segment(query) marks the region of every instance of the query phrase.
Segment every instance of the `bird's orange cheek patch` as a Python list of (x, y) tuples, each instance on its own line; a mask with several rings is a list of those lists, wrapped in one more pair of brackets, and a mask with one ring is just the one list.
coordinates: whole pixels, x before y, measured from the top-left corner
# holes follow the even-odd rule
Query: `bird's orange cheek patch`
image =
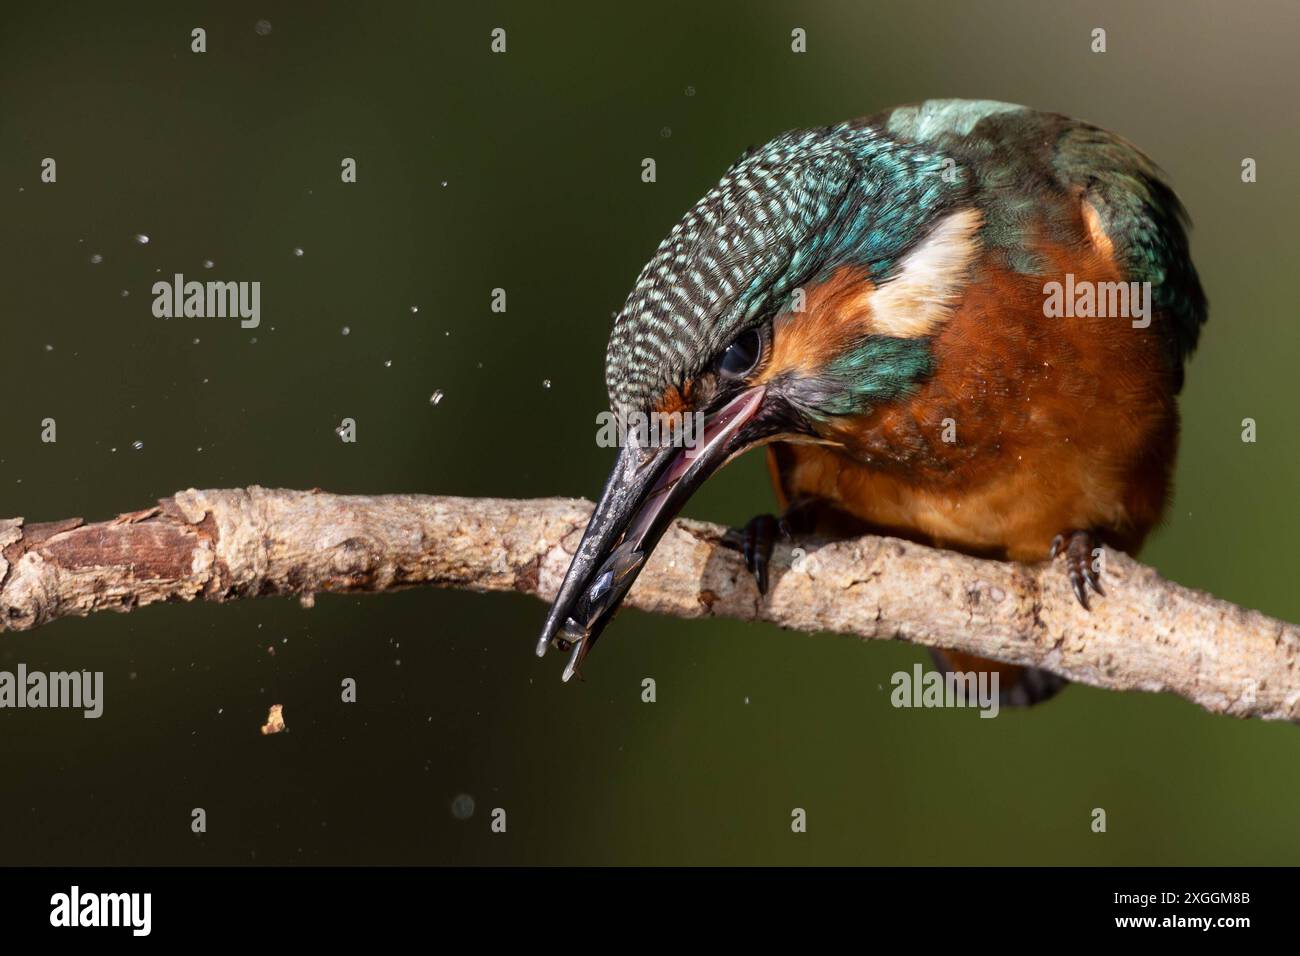
[(674, 385), (668, 388), (653, 405), (654, 409), (661, 414), (669, 415), (674, 413), (687, 411), (692, 408), (691, 400), (692, 384), (687, 382), (683, 390)]
[(802, 310), (782, 312), (774, 322), (770, 359), (756, 382), (761, 384), (784, 375), (811, 376), (823, 368), (848, 345), (870, 333), (870, 298), (876, 287), (865, 277), (865, 269), (845, 266), (835, 271), (828, 280), (804, 290)]

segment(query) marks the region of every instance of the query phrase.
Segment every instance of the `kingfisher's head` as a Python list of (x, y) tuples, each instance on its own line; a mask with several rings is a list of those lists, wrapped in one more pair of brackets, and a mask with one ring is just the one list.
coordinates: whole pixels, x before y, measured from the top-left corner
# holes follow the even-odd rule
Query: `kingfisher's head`
[(968, 203), (963, 175), (940, 157), (869, 126), (853, 123), (785, 134), (745, 154), (675, 227), (643, 270), (612, 330), (605, 365), (611, 406), (622, 423), (674, 423), (699, 413), (705, 426), (698, 430), (657, 427), (626, 433), (616, 462), (549, 615), (537, 648), (539, 657), (550, 643), (574, 649), (564, 679), (574, 675), (669, 525), (693, 492), (714, 472), (742, 452), (774, 440), (837, 443), (836, 432), (849, 421), (905, 396), (932, 371), (931, 340), (958, 295), (975, 252), (980, 216)]

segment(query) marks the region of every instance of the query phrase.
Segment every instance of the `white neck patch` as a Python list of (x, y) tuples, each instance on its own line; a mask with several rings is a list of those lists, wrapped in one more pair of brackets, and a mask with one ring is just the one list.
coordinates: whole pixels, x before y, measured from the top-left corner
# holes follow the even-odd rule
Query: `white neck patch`
[(897, 274), (883, 285), (866, 295), (872, 330), (876, 334), (905, 338), (916, 338), (930, 334), (948, 319), (968, 280), (969, 267), (979, 250), (977, 234), (982, 222), (981, 214), (974, 208), (965, 208), (948, 215), (937, 223), (928, 236), (902, 259)]

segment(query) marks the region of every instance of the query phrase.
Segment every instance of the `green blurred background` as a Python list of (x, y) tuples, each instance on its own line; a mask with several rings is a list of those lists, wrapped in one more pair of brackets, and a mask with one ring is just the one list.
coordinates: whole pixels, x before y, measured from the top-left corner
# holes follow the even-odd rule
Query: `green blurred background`
[[(267, 486), (522, 497), (596, 494), (611, 458), (593, 443), (609, 321), (658, 241), (743, 148), (789, 128), (823, 124), (934, 96), (994, 98), (1076, 115), (1127, 135), (1165, 166), (1196, 221), (1192, 248), (1211, 302), (1211, 320), (1189, 371), (1176, 502), (1143, 557), (1173, 579), (1293, 621), (1300, 620), (1295, 564), (1300, 328), (1296, 313), (1297, 6), (1278, 3), (1121, 3), (297, 4), (6, 5), (0, 21), (0, 268), (5, 409), (0, 418), (0, 515), (105, 518), (187, 487)], [(104, 670), (106, 713), (0, 711), (0, 863), (1282, 864), (1300, 862), (1300, 728), (1212, 717), (1178, 698), (1073, 688), (1045, 708), (980, 721), (972, 711), (896, 711), (888, 705), (889, 675), (927, 656), (912, 646), (783, 633), (772, 627), (623, 615), (576, 687), (559, 683), (560, 661), (531, 655), (545, 608), (524, 596), (418, 591), (368, 598), (322, 596), (310, 612), (287, 600), (151, 608), (0, 636), (0, 668)], [(177, 271), (189, 278), (262, 281), (262, 327), (243, 331), (235, 320), (153, 318), (151, 283)], [(734, 524), (773, 507), (760, 455), (718, 475), (687, 513)], [(289, 734), (260, 737), (268, 704), (284, 703)], [(344, 415), (358, 420), (359, 442), (345, 446), (333, 432)], [(489, 53), (491, 28), (507, 29), (508, 53)], [(1259, 183), (1239, 182), (1244, 156), (1258, 159)], [(58, 184), (38, 181), (43, 157), (58, 160)], [(357, 158), (359, 182), (340, 183), (340, 160)], [(808, 810), (808, 833), (790, 833), (791, 808)], [(808, 53), (790, 53), (791, 28), (807, 29)], [(358, 703), (339, 702), (342, 678), (358, 680)], [(491, 808), (507, 810), (508, 833), (489, 832)], [(1108, 833), (1090, 832), (1091, 808), (1108, 810)], [(488, 310), (492, 288), (508, 290), (507, 314)], [(1092, 28), (1107, 29), (1108, 53), (1089, 52)], [(189, 52), (194, 26), (207, 29), (208, 53)], [(44, 417), (58, 420), (58, 444), (40, 443)], [(1258, 420), (1258, 444), (1240, 441), (1242, 418)], [(208, 833), (190, 832), (191, 808), (207, 810)], [(640, 702), (642, 678), (657, 679), (658, 703)], [(658, 183), (639, 181), (645, 156), (658, 160)], [(458, 794), (475, 801), (469, 820), (451, 812)]]

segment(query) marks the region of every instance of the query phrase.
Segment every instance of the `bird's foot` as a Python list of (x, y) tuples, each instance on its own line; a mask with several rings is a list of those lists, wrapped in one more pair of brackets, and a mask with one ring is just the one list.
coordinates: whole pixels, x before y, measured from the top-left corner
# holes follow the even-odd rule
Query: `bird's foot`
[(783, 521), (770, 514), (761, 514), (751, 519), (742, 528), (729, 530), (724, 536), (721, 543), (725, 546), (741, 552), (747, 568), (753, 576), (760, 594), (765, 596), (768, 586), (768, 569), (777, 537), (789, 538), (789, 532)]
[(780, 518), (770, 514), (762, 514), (753, 518), (742, 528), (729, 530), (724, 536), (721, 545), (742, 552), (747, 567), (753, 576), (760, 594), (766, 595), (769, 579), (768, 569), (775, 544), (778, 539), (790, 540), (795, 534), (811, 533), (816, 523), (815, 501), (811, 499), (800, 499), (790, 506)]
[(1100, 582), (1102, 553), (1100, 540), (1092, 531), (1076, 531), (1064, 535), (1058, 534), (1052, 541), (1049, 558), (1053, 559), (1064, 550), (1065, 557), (1065, 569), (1075, 595), (1085, 610), (1089, 609), (1088, 590), (1089, 585), (1098, 595), (1104, 595)]

